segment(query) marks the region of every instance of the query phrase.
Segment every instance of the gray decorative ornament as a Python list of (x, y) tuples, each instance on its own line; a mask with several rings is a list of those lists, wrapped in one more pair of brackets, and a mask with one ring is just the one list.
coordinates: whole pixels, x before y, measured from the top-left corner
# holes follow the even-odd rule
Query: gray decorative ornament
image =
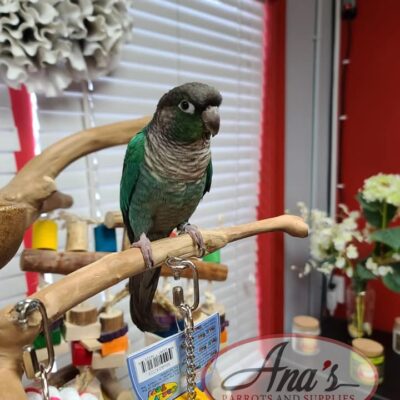
[(122, 45), (131, 36), (132, 18), (128, 11), (129, 0), (0, 0), (0, 78), (10, 87), (17, 88), (24, 83), (30, 91), (51, 96), (59, 95), (73, 81), (91, 80), (110, 72), (117, 64)]

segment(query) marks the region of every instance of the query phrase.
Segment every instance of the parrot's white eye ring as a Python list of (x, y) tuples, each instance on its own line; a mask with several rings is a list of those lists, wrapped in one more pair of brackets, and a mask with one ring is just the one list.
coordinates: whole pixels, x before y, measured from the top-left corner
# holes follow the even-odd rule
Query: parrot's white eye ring
[(186, 100), (182, 100), (179, 104), (178, 106), (180, 109), (181, 110), (186, 113), (193, 114), (195, 110), (195, 108), (193, 104)]

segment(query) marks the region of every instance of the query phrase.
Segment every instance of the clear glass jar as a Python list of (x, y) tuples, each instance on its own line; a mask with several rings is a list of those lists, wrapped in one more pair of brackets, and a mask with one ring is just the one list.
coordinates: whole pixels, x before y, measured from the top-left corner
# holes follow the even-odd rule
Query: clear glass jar
[(319, 352), (318, 340), (316, 338), (320, 333), (320, 325), (319, 320), (313, 317), (309, 316), (297, 316), (293, 318), (292, 329), (292, 333), (300, 336), (295, 336), (292, 343), (293, 345), (293, 350), (298, 353), (304, 355), (313, 355)]
[[(378, 384), (381, 384), (383, 382), (384, 372), (384, 347), (380, 343), (370, 339), (361, 338), (357, 338), (352, 341), (353, 348), (368, 358), (370, 362), (374, 365), (377, 371), (378, 375)], [(369, 384), (375, 380), (375, 375), (371, 373), (370, 368), (366, 368), (365, 363), (357, 361), (357, 357), (353, 357), (352, 353), (351, 368), (352, 374), (355, 379), (365, 384)]]
[(346, 311), (348, 323), (348, 333), (353, 338), (358, 338), (371, 335), (373, 330), (373, 323), (375, 303), (375, 294), (374, 290), (370, 288), (366, 288), (366, 290), (360, 291), (356, 291), (353, 286), (348, 286), (346, 293)]

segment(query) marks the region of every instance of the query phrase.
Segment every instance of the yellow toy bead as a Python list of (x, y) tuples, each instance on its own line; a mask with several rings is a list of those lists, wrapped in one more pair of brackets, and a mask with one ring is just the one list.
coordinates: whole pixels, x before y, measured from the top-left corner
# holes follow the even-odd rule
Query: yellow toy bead
[(32, 248), (36, 249), (57, 250), (58, 246), (58, 235), (57, 237), (58, 230), (57, 223), (52, 220), (37, 220), (33, 225), (32, 244)]
[[(199, 400), (209, 400), (209, 398), (204, 392), (200, 390), (196, 387), (195, 389), (196, 395), (196, 399)], [(188, 398), (187, 392), (176, 398), (176, 400), (187, 400)]]

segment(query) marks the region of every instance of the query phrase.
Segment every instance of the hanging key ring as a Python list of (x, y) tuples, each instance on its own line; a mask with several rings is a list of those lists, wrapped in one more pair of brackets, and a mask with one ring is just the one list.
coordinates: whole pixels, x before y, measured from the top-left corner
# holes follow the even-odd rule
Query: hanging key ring
[(54, 351), (51, 338), (49, 323), (45, 306), (43, 304), (39, 299), (32, 298), (28, 298), (20, 301), (15, 305), (14, 309), (18, 314), (18, 323), (24, 327), (25, 327), (28, 321), (28, 315), (34, 311), (38, 310), (41, 314), (43, 331), (46, 341), (46, 345), (48, 356), (48, 360), (47, 365), (40, 363), (40, 368), (39, 377), (41, 377), (44, 373), (46, 377), (51, 371), (53, 367), (54, 361)]
[[(176, 280), (180, 278), (180, 272), (188, 268), (192, 269), (192, 275), (194, 294), (193, 303), (190, 307), (192, 312), (198, 308), (200, 299), (199, 288), (199, 282), (198, 271), (195, 265), (191, 260), (178, 258), (179, 257), (171, 257), (166, 260), (165, 264), (172, 269), (174, 278)], [(181, 295), (181, 301), (178, 302), (183, 304), (183, 289)], [(182, 304), (175, 304), (175, 300), (174, 302), (175, 306), (179, 307)]]

